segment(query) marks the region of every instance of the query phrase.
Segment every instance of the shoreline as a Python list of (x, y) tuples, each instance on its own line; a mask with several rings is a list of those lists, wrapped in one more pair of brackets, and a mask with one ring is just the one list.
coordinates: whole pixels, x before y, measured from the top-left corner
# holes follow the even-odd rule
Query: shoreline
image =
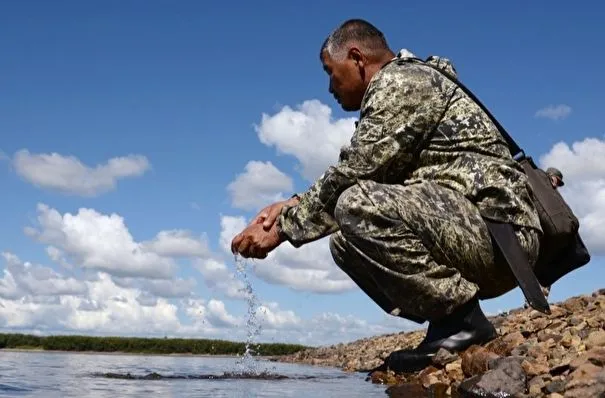
[(272, 356), (278, 356), (290, 354), (311, 347), (298, 344), (276, 343), (251, 343), (250, 348), (246, 342), (213, 339), (193, 338), (171, 338), (116, 336), (95, 336), (64, 334), (35, 335), (20, 333), (0, 333), (0, 350), (12, 350), (24, 352), (64, 352), (124, 355), (128, 354), (139, 355), (222, 357), (245, 357), (248, 350), (252, 356), (262, 359)]
[[(48, 350), (41, 348), (0, 348), (0, 353), (5, 352), (36, 353), (68, 354), (89, 355), (110, 355), (141, 356), (153, 356), (176, 357), (189, 357), (212, 358), (239, 358), (243, 355), (231, 354), (204, 354), (182, 353), (152, 353), (138, 352), (116, 351), (99, 351), (55, 350)], [(269, 360), (277, 356), (258, 356), (253, 356), (254, 359)]]

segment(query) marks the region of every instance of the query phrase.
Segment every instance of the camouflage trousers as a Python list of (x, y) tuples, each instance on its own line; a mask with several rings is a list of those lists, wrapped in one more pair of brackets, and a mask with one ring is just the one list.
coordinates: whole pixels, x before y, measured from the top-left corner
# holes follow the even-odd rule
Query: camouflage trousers
[[(431, 182), (425, 182), (407, 186), (381, 184), (371, 181), (360, 181), (340, 195), (335, 210), (335, 219), (341, 228), (330, 237), (330, 249), (335, 262), (357, 285), (387, 313), (420, 322), (441, 318), (476, 295), (481, 299), (497, 297), (516, 287), (517, 283), (507, 264), (494, 248), (489, 232), (477, 208), (460, 193)], [(539, 248), (539, 236), (535, 230), (517, 229), (516, 234), (533, 267)]]

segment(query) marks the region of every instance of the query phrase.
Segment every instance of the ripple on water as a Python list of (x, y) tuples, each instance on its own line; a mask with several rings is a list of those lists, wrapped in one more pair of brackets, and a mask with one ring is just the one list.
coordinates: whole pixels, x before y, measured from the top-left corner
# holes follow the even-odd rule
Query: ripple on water
[(115, 379), (138, 380), (173, 380), (178, 379), (201, 380), (284, 380), (288, 380), (339, 379), (347, 378), (345, 375), (324, 375), (320, 376), (310, 375), (293, 375), (289, 376), (266, 372), (253, 373), (243, 372), (225, 372), (221, 374), (189, 374), (163, 375), (155, 372), (140, 375), (129, 373), (116, 373), (111, 372), (107, 373), (94, 373), (90, 375), (93, 377)]
[(7, 396), (15, 396), (15, 394), (26, 393), (31, 392), (32, 390), (28, 388), (16, 386), (8, 384), (0, 383), (0, 395), (4, 395), (11, 394)]

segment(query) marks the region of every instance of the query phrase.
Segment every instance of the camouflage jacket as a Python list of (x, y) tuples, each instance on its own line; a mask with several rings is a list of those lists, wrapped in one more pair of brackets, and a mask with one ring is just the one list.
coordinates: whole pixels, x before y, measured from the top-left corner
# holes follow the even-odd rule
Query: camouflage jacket
[[(459, 88), (439, 72), (419, 62), (412, 62), (401, 53), (374, 75), (365, 93), (360, 110), (360, 118), (349, 144), (341, 149), (338, 162), (327, 170), (300, 198), (298, 205), (284, 208), (278, 219), (278, 224), (285, 237), (296, 247), (335, 232), (338, 228), (333, 216), (336, 203), (341, 193), (359, 180), (370, 179), (381, 183), (407, 185), (429, 180), (460, 192), (477, 205), (482, 215), (490, 219), (541, 230), (537, 213), (534, 207), (527, 179), (519, 164), (513, 160), (505, 141), (487, 115)], [(431, 57), (426, 61), (455, 76), (455, 68), (446, 58)]]

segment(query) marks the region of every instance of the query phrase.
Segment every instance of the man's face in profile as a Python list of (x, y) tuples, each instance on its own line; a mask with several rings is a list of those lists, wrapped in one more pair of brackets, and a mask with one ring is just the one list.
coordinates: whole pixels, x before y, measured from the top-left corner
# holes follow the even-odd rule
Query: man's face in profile
[(333, 59), (326, 51), (322, 52), (321, 58), (324, 71), (329, 75), (329, 91), (345, 111), (356, 111), (360, 109), (362, 100), (366, 89), (363, 78), (364, 74), (364, 66), (363, 62), (359, 62), (359, 57), (356, 53), (357, 49), (350, 49), (347, 54), (342, 60), (338, 59)]

